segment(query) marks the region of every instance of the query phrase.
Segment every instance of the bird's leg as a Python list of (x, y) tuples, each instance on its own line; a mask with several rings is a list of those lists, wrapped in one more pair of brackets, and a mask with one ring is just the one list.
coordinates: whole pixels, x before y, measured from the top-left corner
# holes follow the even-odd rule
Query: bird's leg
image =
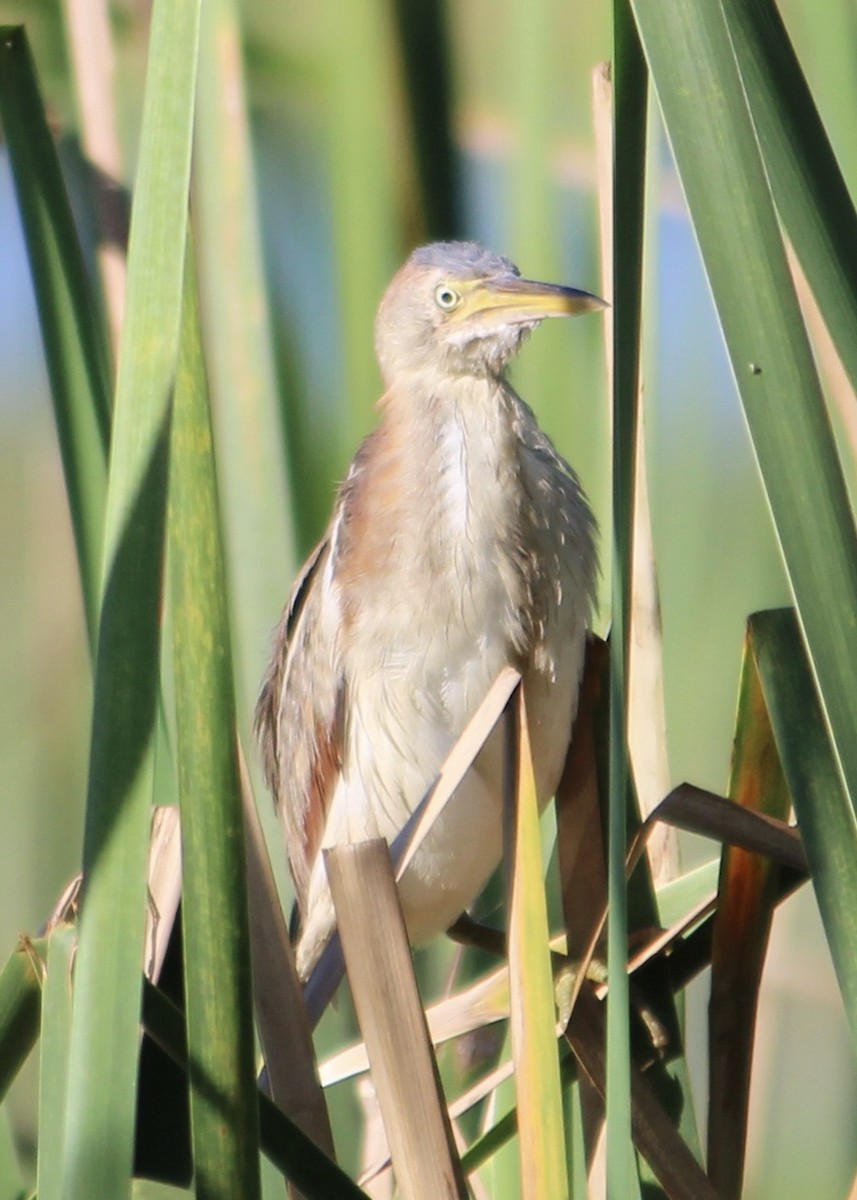
[[(559, 954), (552, 954), (554, 978), (554, 995), (557, 1012), (558, 1027), (564, 1030), (571, 1016), (574, 1001), (579, 990), (577, 985), (582, 964), (579, 960), (571, 959)], [(606, 982), (607, 976), (606, 962), (598, 957), (593, 957), (586, 963), (584, 977), (595, 985), (600, 985)]]
[[(505, 932), (479, 922), (465, 911), (446, 931), (448, 936), (457, 943), (486, 951), (499, 958), (504, 958), (507, 952)], [(554, 991), (558, 1028), (564, 1030), (570, 1018), (582, 962), (553, 952)], [(663, 1058), (669, 1039), (665, 1027), (632, 979), (630, 983), (630, 996), (633, 1007), (646, 1030), (652, 1048), (658, 1058)], [(585, 968), (585, 979), (600, 989), (607, 984), (607, 966), (605, 960), (596, 956), (589, 960)]]
[[(563, 1030), (567, 1026), (577, 992), (577, 981), (581, 966), (580, 962), (554, 954), (554, 989), (558, 1026)], [(633, 1008), (643, 1025), (652, 1048), (658, 1059), (664, 1056), (669, 1040), (667, 1030), (652, 1008), (642, 991), (630, 979), (630, 998)], [(586, 965), (585, 978), (601, 990), (607, 984), (607, 966), (605, 960), (594, 956)]]
[(462, 945), (469, 946), (484, 950), (500, 958), (506, 957), (506, 938), (504, 932), (477, 921), (466, 912), (461, 914), (446, 932), (451, 939)]

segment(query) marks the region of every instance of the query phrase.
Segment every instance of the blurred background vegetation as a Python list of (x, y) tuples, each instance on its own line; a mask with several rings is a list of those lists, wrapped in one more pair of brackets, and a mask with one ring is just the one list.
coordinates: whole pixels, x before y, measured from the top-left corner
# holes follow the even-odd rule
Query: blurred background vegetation
[[(260, 224), (291, 488), (289, 513), (251, 629), (238, 633), (240, 721), (245, 736), (273, 625), (298, 563), (323, 528), (335, 488), (362, 433), (370, 427), (379, 385), (372, 349), (372, 316), (386, 282), (411, 245), (441, 232), (476, 238), (514, 259), (528, 274), (600, 290), (589, 74), (611, 51), (609, 6), (598, 0), (517, 4), (512, 0), (448, 0), (453, 170), (432, 212), (423, 210), (394, 23), (407, 6), (374, 0), (287, 5), (244, 0), (241, 12)], [(663, 614), (665, 690), (670, 776), (722, 792), (727, 779), (744, 619), (753, 610), (788, 603), (789, 596), (745, 426), (679, 187), (654, 112), (650, 137), (663, 149), (652, 185), (646, 288), (644, 381), (653, 524)], [(39, 928), (64, 882), (79, 868), (90, 713), (90, 671), (75, 558), (37, 320), (7, 162), (0, 145), (0, 673), (0, 945), (11, 951), (18, 933)], [(852, 1120), (856, 1079), (840, 1002), (811, 892), (807, 887), (778, 911), (763, 989), (752, 1105), (747, 1196), (843, 1196), (857, 1164)], [(527, 350), (513, 377), (582, 478), (603, 525), (607, 524), (609, 444), (601, 335), (596, 322), (545, 327)], [(853, 195), (857, 184), (857, 10), (846, 0), (783, 0), (780, 6)], [(88, 219), (62, 5), (54, 0), (0, 1), (0, 24), (25, 22), (83, 228)], [(118, 0), (110, 5), (124, 182), (133, 187), (149, 14), (146, 2)], [(13, 1113), (22, 1146), (34, 1137), (33, 1079), (16, 1086)], [(693, 988), (688, 1053), (700, 1061), (705, 978)], [(685, 862), (712, 855), (706, 846), (687, 844)], [(842, 1122), (840, 1150), (829, 1131)]]

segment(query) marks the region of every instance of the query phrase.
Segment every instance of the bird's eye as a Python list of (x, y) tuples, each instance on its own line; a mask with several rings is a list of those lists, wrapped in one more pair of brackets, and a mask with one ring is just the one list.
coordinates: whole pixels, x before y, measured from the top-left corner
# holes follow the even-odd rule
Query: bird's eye
[(445, 311), (450, 311), (457, 307), (461, 300), (460, 294), (454, 289), (446, 284), (441, 284), (436, 287), (434, 295), (437, 305)]

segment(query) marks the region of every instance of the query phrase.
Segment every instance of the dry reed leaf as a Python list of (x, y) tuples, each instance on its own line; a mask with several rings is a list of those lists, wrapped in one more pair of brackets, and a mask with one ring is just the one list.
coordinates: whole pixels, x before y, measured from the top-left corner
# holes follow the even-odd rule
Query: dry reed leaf
[[(508, 969), (504, 965), (460, 992), (437, 1001), (425, 1010), (431, 1041), (434, 1046), (509, 1017)], [(346, 1047), (324, 1060), (318, 1067), (323, 1086), (328, 1087), (367, 1070), (369, 1065), (364, 1042), (359, 1042)]]
[(359, 1081), (356, 1092), (362, 1119), (363, 1132), (361, 1158), (365, 1166), (357, 1180), (358, 1184), (372, 1200), (394, 1200), (395, 1185), (383, 1119), (371, 1078), (366, 1078)]
[(809, 872), (801, 838), (797, 828), (764, 813), (751, 811), (730, 800), (684, 782), (669, 793), (647, 821), (667, 821), (676, 827), (767, 856), (781, 865), (803, 874)]
[(80, 901), (83, 885), (83, 873), (78, 873), (66, 884), (56, 902), (48, 918), (40, 930), (39, 937), (47, 937), (59, 924), (74, 923), (79, 915)]
[[(648, 941), (631, 956), (628, 963), (628, 972), (631, 976), (651, 961), (662, 954), (703, 920), (713, 911), (716, 904), (716, 892), (712, 892), (701, 900), (678, 921), (666, 929), (660, 931)], [(600, 996), (606, 993), (606, 986), (596, 987), (596, 993)]]
[[(593, 122), (595, 138), (599, 241), (601, 268), (601, 296), (611, 304), (614, 268), (613, 253), (612, 205), (613, 181), (613, 132), (611, 67), (609, 61), (596, 64), (592, 71)], [(602, 313), (604, 324), (604, 337), (608, 386), (612, 386), (612, 369), (613, 324), (612, 307)]]
[[(648, 491), (645, 439), (644, 407), (641, 402), (635, 469), (634, 519), (628, 681), (628, 742), (637, 794), (643, 817), (650, 813), (669, 786), (663, 678), (663, 655), (660, 607)], [(601, 62), (592, 71), (593, 116), (596, 152), (602, 295), (611, 300), (613, 283), (613, 102), (610, 64)], [(661, 825), (649, 841), (648, 850), (654, 882), (666, 882), (674, 876), (679, 866), (677, 837), (672, 829)], [(602, 314), (608, 387), (612, 392), (613, 356), (613, 308)]]
[[(569, 958), (579, 961), (578, 976), (570, 990), (568, 1005), (573, 1006), (586, 969), (593, 954), (607, 908), (607, 884), (595, 743), (594, 722), (607, 660), (608, 647), (602, 640), (593, 638), (587, 647), (576, 718), (570, 746), (555, 801), (557, 832), (557, 847), (564, 923), (568, 939), (567, 952)], [(584, 1142), (589, 1163), (596, 1157), (603, 1121), (603, 1105), (586, 1078), (581, 1076), (580, 1092)]]
[(158, 806), (153, 810), (148, 865), (148, 902), (145, 931), (145, 974), (153, 983), (158, 981), (170, 940), (181, 896), (182, 878), (180, 821), (178, 808), (174, 806)]
[(71, 76), (76, 90), (81, 136), (85, 157), (95, 176), (101, 233), (106, 235), (98, 239), (97, 252), (114, 361), (117, 360), (124, 313), (126, 283), (127, 221), (124, 215), (125, 204), (118, 181), (126, 177), (118, 127), (117, 108), (114, 102), (115, 66), (109, 8), (106, 0), (64, 0), (68, 44), (73, 62)]
[(521, 677), (520, 673), (508, 665), (501, 670), (473, 717), (468, 724), (445, 761), (435, 784), (403, 832), (408, 838), (399, 858), (399, 838), (393, 849), (397, 881), (401, 878), (427, 833), (449, 800), (497, 723)]
[(372, 1077), (384, 1121), (400, 1194), (407, 1200), (443, 1200), (454, 1197), (466, 1200), (467, 1188), (455, 1148), (416, 981), (387, 844), (382, 838), (367, 842), (341, 846), (325, 851), (325, 864), (335, 908), (352, 995), (372, 1069)]
[[(708, 1031), (709, 1057), (707, 1164), (710, 1178), (723, 1198), (738, 1198), (742, 1193), (753, 1057), (760, 987), (774, 911), (778, 868), (770, 857), (731, 846), (723, 854), (713, 928)], [(746, 631), (728, 794), (739, 808), (782, 820), (789, 815), (791, 800), (755, 659), (752, 625)]]
[(323, 1092), (318, 1080), (311, 1031), (293, 954), (261, 828), (243, 753), (239, 741), (239, 759), (246, 853), (254, 1002), (258, 1030), (264, 1053), (272, 1099), (330, 1158), (335, 1157), (332, 1134)]
[(581, 684), (577, 717), (555, 803), (557, 830), (557, 842), (564, 924), (568, 940), (568, 956), (575, 959), (584, 954), (591, 940), (593, 928), (602, 917), (606, 908), (606, 870), (600, 811), (593, 722), (607, 650), (606, 643), (594, 637), (588, 645)]

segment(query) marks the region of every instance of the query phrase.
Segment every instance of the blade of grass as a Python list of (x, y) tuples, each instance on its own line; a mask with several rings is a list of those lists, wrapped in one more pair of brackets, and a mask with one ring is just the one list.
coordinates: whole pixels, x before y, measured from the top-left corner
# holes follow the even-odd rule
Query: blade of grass
[(842, 786), (796, 617), (792, 610), (776, 610), (754, 614), (751, 620), (754, 652), (778, 748), (795, 807), (821, 915), (830, 948), (853, 1039), (857, 1045), (857, 916), (853, 899), (857, 894), (857, 819)]
[(512, 1043), (515, 1066), (515, 1086), (518, 1111), (521, 1195), (526, 1200), (548, 1200), (569, 1195), (555, 1026), (556, 1015), (540, 837), (538, 805), (523, 687), (518, 688), (507, 714), (506, 738), (514, 744), (508, 749), (515, 766), (507, 781), (511, 786), (510, 808), (507, 819), (510, 838), (508, 947)]
[[(555, 182), (549, 171), (553, 147), (551, 120), (554, 81), (544, 64), (550, 59), (554, 35), (552, 27), (553, 10), (550, 0), (531, 0), (525, 5), (512, 5), (509, 11), (509, 40), (516, 50), (508, 59), (507, 80), (509, 107), (515, 133), (508, 152), (508, 214), (503, 235), (510, 254), (531, 278), (555, 278), (558, 259), (558, 213), (555, 201)], [(550, 425), (551, 407), (564, 427), (569, 423), (568, 392), (559, 395), (556, 380), (574, 378), (575, 384), (585, 390), (585, 384), (578, 383), (581, 364), (575, 363), (576, 375), (570, 376), (568, 338), (553, 339), (548, 332), (515, 364), (514, 378), (523, 395), (536, 401), (541, 419)]]
[(852, 387), (857, 389), (857, 265), (852, 247), (857, 243), (857, 213), (814, 100), (777, 7), (768, 0), (723, 0), (723, 8), (750, 110), (752, 114), (777, 208), (813, 291), (839, 355), (849, 375)]
[[(592, 957), (600, 945), (607, 912), (602, 839), (597, 818), (607, 801), (597, 796), (607, 754), (609, 646), (594, 639), (589, 645), (573, 739), (557, 798), (560, 860), (563, 871), (563, 903), (569, 934), (568, 953), (576, 964), (571, 985), (561, 1007), (572, 1010)], [(668, 973), (661, 957), (646, 981), (646, 1005), (654, 1011), (670, 1049), (669, 1078), (662, 1071), (649, 1073), (649, 1081), (662, 1105), (673, 1112), (677, 1087), (682, 1097), (679, 1133), (695, 1154), (699, 1142), (686, 1062), (681, 1056), (681, 1033)], [(649, 878), (641, 873), (647, 863), (645, 853), (650, 837), (658, 828), (659, 818), (653, 817), (637, 829), (627, 854), (626, 876), (631, 882), (629, 911), (637, 941), (642, 936), (651, 943), (650, 930), (657, 922), (657, 899)], [(590, 1083), (585, 1078), (580, 1080), (585, 1143), (599, 1153), (598, 1133), (605, 1119), (600, 1098), (592, 1096)], [(645, 1189), (653, 1186), (645, 1163), (640, 1164), (641, 1184)], [(636, 823), (639, 815), (629, 807), (629, 815)]]
[(612, 605), (609, 706), (608, 953), (609, 994), (607, 1024), (607, 1195), (625, 1200), (638, 1192), (631, 1150), (630, 1058), (627, 973), (626, 814), (630, 780), (627, 741), (627, 660), (630, 630), (633, 554), (634, 486), (639, 389), (639, 359), (647, 84), (645, 64), (627, 0), (613, 0), (614, 140), (613, 144), (614, 336), (613, 348)]
[[(265, 1095), (256, 1092), (262, 1149), (271, 1162), (298, 1187), (307, 1200), (328, 1200), (332, 1197), (343, 1200), (366, 1200), (365, 1195), (337, 1165), (326, 1157), (300, 1129), (291, 1122)], [(144, 980), (143, 1001), (143, 1016), (146, 1030), (171, 1059), (186, 1070), (187, 1055), (183, 1014), (158, 988)]]
[(72, 1004), (72, 968), (78, 933), (72, 926), (61, 925), (52, 930), (47, 939), (47, 960), (43, 989), (40, 1040), (39, 1101), (39, 1135), (37, 1169), (38, 1194), (45, 1200), (62, 1200), (63, 1186), (61, 1171), (62, 1144), (66, 1121), (68, 1051)]
[[(636, 1146), (647, 1159), (658, 1182), (670, 1200), (718, 1200), (716, 1192), (654, 1093), (646, 1076), (633, 1068), (631, 1076), (633, 1132)], [(603, 1098), (605, 1090), (604, 1019), (603, 1007), (587, 989), (578, 1008), (572, 1015), (565, 1036), (573, 1051), (561, 1063), (562, 1087), (566, 1088), (581, 1074), (577, 1064)], [(472, 1144), (461, 1163), (468, 1174), (480, 1167), (514, 1136), (518, 1121), (518, 1109), (513, 1107)]]
[(851, 803), (857, 799), (857, 691), (851, 666), (857, 659), (857, 624), (853, 620), (853, 599), (857, 591), (857, 539), (840, 466), (789, 271), (763, 165), (720, 3), (702, 5), (686, 0), (664, 5), (647, 0), (632, 0), (669, 137), (712, 288), (820, 694)]
[[(724, 1200), (738, 1200), (742, 1188), (753, 1049), (759, 989), (773, 911), (778, 869), (770, 859), (730, 846), (723, 856), (713, 934), (708, 1040), (709, 1044), (708, 1169), (710, 1179)], [(749, 629), (745, 641), (729, 793), (740, 806), (785, 820), (788, 815), (790, 800), (755, 664)]]
[(133, 1151), (141, 975), (146, 901), (146, 865), (152, 794), (152, 744), (157, 708), (160, 615), (170, 406), (178, 349), (199, 14), (198, 2), (176, 6), (157, 0), (153, 14), (136, 195), (130, 237), (127, 306), (119, 364), (105, 524), (101, 604), (84, 849), (85, 890), (76, 968), (69, 1067), (69, 1102), (63, 1164), (67, 1200), (106, 1196), (117, 1199), (129, 1194)]
[[(639, 387), (634, 490), (633, 541), (628, 646), (628, 743), (635, 788), (642, 817), (647, 816), (667, 791), (669, 778), (663, 686), (663, 638), (647, 473), (643, 365), (638, 365)], [(593, 73), (593, 99), (599, 168), (599, 202), (602, 237), (602, 272), (612, 293), (614, 267), (612, 253), (613, 180), (612, 127), (612, 88), (603, 68)], [(674, 832), (663, 825), (649, 841), (648, 853), (655, 882), (666, 881), (678, 868), (678, 843)], [(658, 181), (657, 165), (649, 164), (644, 185), (643, 208), (649, 207)], [(642, 235), (648, 243), (657, 224), (657, 204), (652, 204)], [(648, 302), (646, 331), (650, 340), (656, 317), (653, 304)], [(604, 314), (609, 328), (608, 361), (612, 344), (612, 309)], [(651, 139), (651, 111), (647, 108), (648, 131), (644, 136)], [(641, 268), (641, 305), (645, 303)], [(608, 362), (608, 377), (612, 377), (612, 361)], [(649, 302), (652, 298), (650, 286), (646, 295)], [(601, 140), (609, 142), (602, 150)], [(642, 358), (642, 344), (637, 354)]]
[[(0, 71), (0, 105), (5, 82), (12, 85), (12, 114), (9, 120), (10, 150), (16, 175), (21, 177), (20, 203), (30, 254), (47, 357), (67, 490), (75, 530), (87, 621), (94, 650), (97, 622), (99, 565), (107, 478), (106, 469), (109, 415), (107, 351), (97, 308), (85, 270), (50, 131), (43, 112), (36, 110), (40, 100), (25, 41), (21, 43), (21, 62), (10, 80)], [(116, 161), (107, 151), (111, 138), (108, 119), (101, 115), (97, 121), (98, 160), (105, 168)], [(77, 27), (87, 17), (75, 6), (71, 36), (89, 52), (91, 38)], [(101, 233), (105, 242), (116, 238), (116, 220), (103, 211)], [(98, 178), (98, 202), (110, 203), (117, 198), (108, 181)], [(17, 111), (27, 104), (28, 136), (21, 144)], [(85, 125), (97, 104), (90, 93), (91, 80), (81, 81), (87, 91)], [(118, 305), (109, 301), (114, 329), (119, 319)], [(168, 937), (171, 918), (160, 922), (160, 933)], [(123, 299), (115, 283), (116, 271), (112, 268), (114, 300)], [(153, 891), (153, 904), (164, 918), (164, 911)]]
[(260, 236), (257, 195), (247, 107), (238, 6), (234, 0), (209, 0), (202, 14), (193, 186), (193, 199), (202, 315), (221, 495), (241, 727), (248, 725), (264, 665), (265, 635), (273, 626), (296, 569), (287, 458), (284, 447)]
[(260, 1197), (258, 1120), (255, 1103), (254, 1045), (244, 836), (235, 730), (235, 705), (213, 445), (199, 326), (193, 256), (188, 246), (185, 274), (182, 333), (172, 424), (169, 515), (175, 663), (178, 770), (182, 830), (182, 915), (195, 1186), (197, 1197)]
[(790, 242), (785, 245), (790, 269), (813, 349), (818, 363), (825, 394), (828, 398), (835, 437), (841, 453), (850, 493), (854, 494), (855, 465), (857, 465), (857, 393), (852, 386), (848, 375), (793, 246)]
[[(328, 46), (329, 109), (329, 166), (338, 287), (337, 302), (342, 360), (343, 408), (339, 424), (343, 435), (339, 450), (349, 456), (366, 429), (379, 388), (379, 375), (373, 349), (373, 321), (377, 305), (400, 257), (400, 239), (396, 216), (396, 166), (391, 148), (402, 145), (396, 123), (398, 110), (390, 74), (392, 51), (388, 8), (371, 0), (358, 0), (338, 7)], [(367, 62), (375, 64), (372, 71), (364, 69)]]
[(109, 431), (109, 369), (104, 334), (90, 288), (54, 144), (45, 115), (26, 35), (22, 28), (0, 28), (0, 109), (34, 286), (76, 544), (90, 643), (95, 644), (98, 616), (102, 536), (107, 479), (106, 466)]
[(46, 945), (42, 938), (35, 942), (23, 938), (0, 972), (0, 1102), (4, 1098), (8, 1089), (30, 1052), (38, 1037), (41, 1005), (41, 991)]

